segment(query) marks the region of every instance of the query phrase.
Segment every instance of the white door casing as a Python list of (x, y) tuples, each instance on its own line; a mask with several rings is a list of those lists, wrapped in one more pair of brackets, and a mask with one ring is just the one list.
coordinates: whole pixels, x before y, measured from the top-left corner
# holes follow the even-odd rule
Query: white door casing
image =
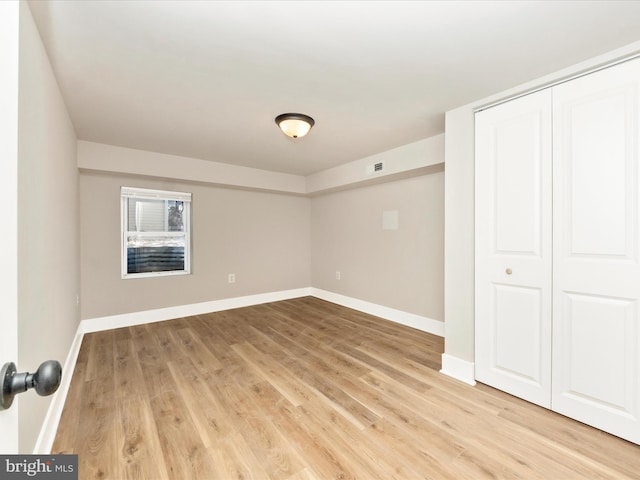
[(476, 379), (539, 405), (550, 408), (551, 364), (551, 225), (551, 91), (543, 90), (476, 114), (476, 282), (476, 321)]
[[(0, 2), (0, 205), (2, 205), (2, 228), (0, 232), (0, 306), (0, 367), (7, 362), (18, 362), (18, 289), (17, 241), (18, 129), (18, 85), (19, 27), (19, 1)], [(0, 411), (0, 454), (18, 454), (18, 403), (17, 398), (11, 409)]]
[(640, 136), (640, 60), (635, 60), (553, 87), (553, 168), (553, 371), (552, 404), (553, 410), (640, 444), (640, 291), (639, 186), (640, 182), (638, 144)]

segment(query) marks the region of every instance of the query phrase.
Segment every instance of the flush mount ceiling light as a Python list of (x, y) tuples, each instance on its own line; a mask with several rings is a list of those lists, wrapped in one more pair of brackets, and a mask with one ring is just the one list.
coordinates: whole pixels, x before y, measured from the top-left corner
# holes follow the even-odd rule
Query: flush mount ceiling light
[(299, 138), (305, 136), (315, 124), (314, 119), (306, 115), (298, 113), (287, 113), (276, 116), (275, 121), (284, 134), (292, 138)]

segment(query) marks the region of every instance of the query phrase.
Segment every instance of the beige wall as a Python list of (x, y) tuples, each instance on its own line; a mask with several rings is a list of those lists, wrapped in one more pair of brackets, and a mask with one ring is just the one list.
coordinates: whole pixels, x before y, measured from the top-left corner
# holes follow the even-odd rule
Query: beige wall
[[(437, 320), (443, 321), (443, 270), (444, 174), (440, 169), (438, 173), (314, 197), (311, 206), (311, 226), (312, 286), (325, 290)], [(383, 211), (398, 211), (398, 230), (382, 230)], [(341, 272), (341, 280), (336, 280), (336, 270)]]
[(474, 227), (474, 188), (475, 183), (474, 168), (474, 117), (472, 109), (464, 108), (446, 113), (446, 130), (445, 197), (445, 270), (444, 281), (445, 303), (445, 353), (472, 363), (474, 354), (474, 261), (475, 232)]
[[(361, 186), (383, 183), (389, 181), (412, 177), (437, 170), (444, 161), (444, 133), (374, 155), (360, 159), (306, 176), (306, 192), (310, 194), (318, 194)], [(383, 163), (383, 169), (377, 172), (373, 171), (373, 166), (378, 163)]]
[[(78, 173), (76, 165), (76, 140), (75, 133), (38, 33), (26, 3), (21, 1), (20, 14), (18, 148), (19, 159), (18, 170), (18, 370), (32, 372), (45, 360), (56, 359), (64, 363), (78, 325), (77, 296), (79, 289), (78, 196)], [(19, 397), (19, 452), (28, 453), (32, 451), (52, 397), (39, 397), (32, 391)]]
[[(82, 140), (78, 142), (78, 166), (81, 170), (107, 172), (118, 174), (139, 175), (157, 178), (167, 178), (177, 181), (207, 183), (213, 185), (241, 188), (282, 193), (315, 195), (319, 194), (416, 176), (437, 170), (444, 161), (444, 135), (441, 134), (313, 174), (306, 177), (160, 153), (97, 143)], [(383, 170), (373, 173), (367, 169), (379, 162), (383, 163)]]
[[(82, 172), (80, 178), (81, 218), (81, 318), (86, 319), (255, 294), (308, 287), (310, 283), (310, 199), (298, 196), (222, 188), (208, 185), (93, 172)], [(120, 186), (124, 186), (192, 192), (192, 275), (182, 276), (131, 279), (121, 280), (120, 261)], [(230, 285), (226, 279), (229, 273), (236, 274), (236, 282)]]
[(121, 174), (151, 176), (161, 178), (168, 178), (178, 181), (192, 181), (241, 188), (297, 194), (306, 193), (305, 177), (297, 175), (288, 174), (186, 157), (128, 148), (85, 141), (78, 141), (78, 168), (85, 170), (91, 170)]

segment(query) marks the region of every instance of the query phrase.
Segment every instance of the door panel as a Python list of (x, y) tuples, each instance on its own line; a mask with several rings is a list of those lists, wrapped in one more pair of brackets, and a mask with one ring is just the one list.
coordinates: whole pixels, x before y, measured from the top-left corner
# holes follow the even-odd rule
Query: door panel
[(635, 442), (640, 443), (640, 411), (639, 324), (640, 277), (638, 229), (638, 150), (640, 103), (640, 62), (633, 61), (592, 74), (553, 88), (553, 212), (553, 382), (552, 409)]
[(515, 286), (494, 284), (494, 293), (492, 309), (492, 335), (496, 340), (492, 354), (491, 362), (496, 370), (500, 370), (502, 374), (517, 377), (519, 381), (530, 382), (535, 386), (539, 385), (541, 381), (540, 337), (544, 320), (542, 313), (542, 289)]
[(477, 113), (476, 121), (476, 379), (543, 406), (550, 407), (551, 312), (551, 91), (542, 91)]
[(632, 193), (635, 187), (633, 183), (633, 156), (628, 153), (627, 142), (633, 134), (624, 126), (629, 124), (631, 112), (627, 106), (632, 104), (633, 86), (626, 86), (601, 94), (588, 96), (566, 106), (565, 123), (568, 128), (568, 138), (575, 139), (568, 147), (572, 151), (565, 151), (565, 161), (569, 162), (564, 188), (566, 192), (572, 192), (567, 198), (568, 218), (571, 222), (567, 240), (570, 254), (575, 255), (608, 256), (629, 256), (632, 244), (634, 201)]
[[(606, 407), (618, 409), (623, 412), (634, 413), (635, 406), (628, 402), (632, 399), (626, 394), (632, 391), (634, 377), (637, 373), (637, 363), (633, 361), (633, 353), (637, 345), (634, 334), (637, 305), (634, 300), (613, 298), (590, 295), (565, 294), (563, 313), (565, 331), (562, 336), (567, 339), (572, 348), (563, 352), (560, 361), (564, 364), (567, 388), (566, 394), (574, 396), (576, 400), (599, 403)], [(594, 336), (592, 332), (599, 332), (599, 336)]]
[(497, 121), (493, 129), (494, 137), (493, 169), (495, 174), (494, 192), (495, 204), (495, 223), (496, 227), (494, 253), (531, 255), (539, 257), (541, 249), (540, 241), (541, 221), (540, 194), (540, 124), (541, 120), (539, 112), (527, 113)]

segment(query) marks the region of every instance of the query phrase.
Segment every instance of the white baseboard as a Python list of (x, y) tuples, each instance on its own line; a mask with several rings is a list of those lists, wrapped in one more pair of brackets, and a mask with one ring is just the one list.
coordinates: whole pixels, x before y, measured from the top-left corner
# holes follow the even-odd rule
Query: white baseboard
[[(47, 454), (51, 452), (77, 360), (84, 334), (106, 330), (173, 319), (296, 298), (307, 296), (312, 296), (430, 333), (444, 337), (444, 323), (436, 320), (364, 301), (315, 288), (309, 287), (212, 301), (199, 303), (90, 319), (81, 321), (63, 368), (63, 375), (61, 384), (50, 405), (34, 449), (34, 454)], [(473, 379), (473, 366), (469, 377)], [(443, 354), (443, 371), (445, 359)]]
[(476, 384), (475, 379), (475, 366), (474, 362), (470, 362), (445, 353), (442, 356), (442, 367), (439, 373), (441, 373), (473, 386)]
[(444, 337), (444, 322), (376, 304), (312, 287), (309, 295), (369, 314), (377, 316), (388, 320), (442, 337)]
[(88, 333), (149, 323), (215, 312), (301, 297), (311, 295), (309, 287), (297, 289), (267, 293), (205, 302), (124, 314), (82, 320), (83, 332)]
[(81, 323), (78, 328), (63, 367), (63, 373), (60, 385), (53, 397), (50, 404), (33, 451), (34, 454), (50, 454), (53, 445), (62, 413), (69, 389), (84, 334)]
[(249, 306), (311, 295), (309, 287), (291, 290), (267, 293), (180, 306), (91, 319), (81, 321), (63, 367), (63, 374), (61, 383), (50, 404), (33, 451), (34, 454), (47, 454), (51, 452), (77, 360), (84, 334), (105, 330), (148, 323)]

